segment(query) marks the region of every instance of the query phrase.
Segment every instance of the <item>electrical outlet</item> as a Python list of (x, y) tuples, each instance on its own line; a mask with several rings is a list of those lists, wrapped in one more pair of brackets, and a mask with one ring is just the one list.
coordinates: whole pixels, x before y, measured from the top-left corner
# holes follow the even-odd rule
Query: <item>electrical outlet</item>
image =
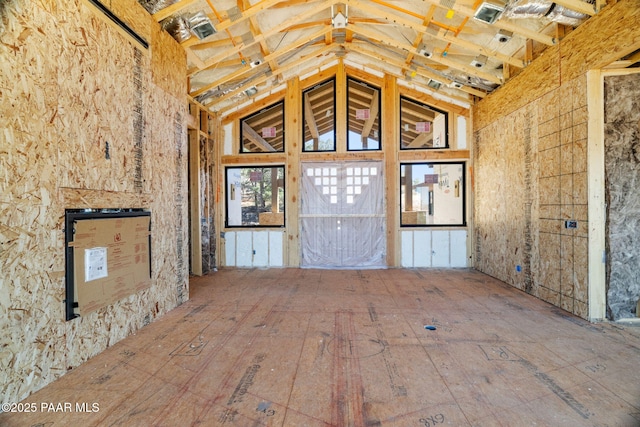
[(575, 220), (566, 220), (565, 223), (565, 228), (568, 229), (577, 229), (578, 225), (577, 221)]

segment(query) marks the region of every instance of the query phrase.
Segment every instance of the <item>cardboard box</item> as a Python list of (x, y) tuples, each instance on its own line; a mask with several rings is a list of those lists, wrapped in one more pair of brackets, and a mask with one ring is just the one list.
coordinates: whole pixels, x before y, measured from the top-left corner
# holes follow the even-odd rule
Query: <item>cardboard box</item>
[(74, 249), (75, 298), (79, 306), (77, 311), (82, 316), (106, 306), (149, 287), (151, 283), (150, 272), (150, 259), (149, 232), (150, 216), (79, 220), (75, 222), (75, 231), (74, 240), (71, 244)]

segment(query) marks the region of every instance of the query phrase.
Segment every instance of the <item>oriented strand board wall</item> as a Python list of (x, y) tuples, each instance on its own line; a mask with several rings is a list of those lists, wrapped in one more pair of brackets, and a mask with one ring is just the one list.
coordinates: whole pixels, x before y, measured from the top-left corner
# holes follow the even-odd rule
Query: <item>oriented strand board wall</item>
[[(585, 25), (574, 31), (556, 47), (549, 49), (518, 76), (478, 104), (474, 111), (475, 220), (476, 268), (583, 318), (588, 318), (587, 119), (586, 70), (604, 65), (603, 58), (617, 59), (625, 52), (630, 52), (640, 44), (640, 26), (619, 25), (621, 21), (638, 23), (640, 15), (636, 0), (623, 0), (607, 7)], [(564, 220), (578, 220), (578, 229), (564, 229)], [(602, 43), (592, 44), (594, 32)]]
[(535, 130), (530, 127), (537, 120), (538, 110), (530, 106), (521, 109), (475, 133), (474, 153), (475, 173), (474, 218), (476, 239), (475, 258), (475, 268), (514, 285), (523, 290), (531, 288), (532, 278), (532, 267), (535, 261), (533, 247), (538, 244), (534, 234), (539, 224), (535, 219), (539, 210), (537, 201), (534, 196), (537, 188), (537, 176), (535, 168), (530, 167), (537, 162)]
[[(19, 401), (188, 298), (188, 257), (186, 230), (186, 153), (185, 100), (177, 95), (185, 92), (185, 81), (186, 67), (173, 65), (174, 81), (162, 78), (159, 87), (152, 78), (152, 55), (113, 27), (81, 0), (46, 1), (10, 0), (0, 4), (0, 212), (0, 384), (1, 402)], [(66, 322), (64, 310), (64, 211), (68, 208), (104, 208), (109, 207), (146, 208), (152, 210), (152, 287), (89, 315)], [(112, 6), (126, 6), (127, 13), (150, 25), (156, 25), (136, 2), (111, 1)], [(173, 64), (185, 64), (185, 57), (167, 39), (150, 41), (159, 50), (166, 43)]]
[[(586, 150), (587, 141), (586, 78), (582, 77), (566, 83), (526, 106), (497, 120), (490, 125), (476, 132), (475, 158), (476, 180), (475, 207), (476, 242), (476, 268), (583, 318), (588, 317), (587, 264), (588, 246)], [(564, 229), (564, 222), (571, 219), (578, 221), (578, 229)]]
[(605, 77), (605, 159), (607, 206), (608, 272), (608, 308), (612, 319), (640, 317), (640, 313), (636, 313), (636, 305), (640, 297), (640, 190), (640, 114), (640, 73), (630, 75)]

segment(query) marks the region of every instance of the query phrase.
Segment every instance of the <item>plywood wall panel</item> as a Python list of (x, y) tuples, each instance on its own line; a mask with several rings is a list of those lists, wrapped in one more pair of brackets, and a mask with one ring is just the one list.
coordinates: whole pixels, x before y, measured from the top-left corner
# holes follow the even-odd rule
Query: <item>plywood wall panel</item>
[(508, 120), (495, 123), (476, 133), (476, 192), (474, 218), (479, 246), (476, 250), (476, 255), (481, 261), (481, 267), (494, 276), (524, 290), (530, 280), (532, 256), (532, 247), (534, 243), (532, 217), (537, 210), (533, 202), (532, 192), (535, 175), (530, 167), (534, 154), (533, 150), (531, 125), (535, 112), (532, 108), (523, 108), (510, 115)]
[[(153, 83), (158, 86), (166, 92), (171, 94), (178, 100), (184, 100), (187, 92), (187, 79), (183, 78), (187, 65), (185, 52), (178, 42), (173, 39), (166, 31), (162, 31), (160, 25), (153, 25), (151, 34), (152, 68)], [(186, 103), (184, 103), (185, 107), (184, 115), (186, 113)]]
[(149, 25), (149, 20), (145, 10), (137, 1), (133, 2), (129, 0), (110, 0), (101, 2), (107, 6), (112, 13), (113, 13), (135, 32), (148, 42), (153, 38), (153, 33), (156, 27), (155, 25)]
[[(504, 160), (501, 154), (505, 143), (504, 129), (497, 124), (493, 124), (475, 134), (475, 188), (474, 221), (476, 233), (476, 267), (495, 277), (503, 275), (498, 270), (504, 266), (504, 233), (498, 232), (503, 226), (504, 199), (503, 195), (504, 189), (505, 171)], [(484, 256), (484, 254), (491, 254), (491, 256)]]
[(189, 254), (188, 243), (188, 201), (187, 197), (188, 181), (187, 168), (188, 156), (186, 123), (182, 108), (183, 103), (163, 91), (152, 91), (148, 101), (152, 105), (157, 106), (150, 117), (156, 114), (166, 118), (164, 122), (156, 120), (151, 122), (149, 132), (153, 137), (150, 144), (152, 150), (150, 158), (153, 160), (152, 169), (154, 177), (151, 182), (151, 191), (154, 196), (153, 202), (150, 206), (152, 213), (152, 249), (156, 248), (151, 269), (157, 274), (156, 281), (161, 287), (157, 289), (151, 288), (151, 295), (158, 293), (159, 306), (162, 313), (188, 299), (188, 258)]
[[(55, 34), (55, 26), (47, 18), (47, 14), (29, 2), (8, 2), (2, 5), (2, 42), (0, 46), (0, 171), (0, 216), (2, 224), (0, 228), (0, 270), (2, 274), (0, 294), (0, 362), (2, 402), (7, 402), (6, 396), (24, 396), (33, 386), (38, 387), (47, 379), (60, 374), (61, 365), (48, 358), (60, 356), (60, 351), (53, 345), (63, 334), (59, 324), (54, 321), (55, 317), (61, 315), (63, 294), (54, 284), (59, 283), (64, 266), (57, 217), (48, 215), (49, 208), (55, 204), (57, 150), (55, 133), (49, 123), (54, 114), (59, 91), (56, 84), (57, 64), (49, 57), (47, 48), (48, 34)], [(34, 18), (28, 22), (21, 22), (19, 17), (27, 13)], [(42, 299), (50, 301), (50, 306), (44, 308), (39, 304)]]
[(541, 97), (560, 86), (561, 81), (560, 68), (558, 60), (559, 53), (557, 45), (548, 49), (517, 76), (510, 81), (508, 86), (501, 87), (478, 103), (474, 111), (474, 129), (481, 129), (491, 123), (495, 117), (509, 114)]
[[(586, 222), (580, 224), (578, 230), (565, 230), (564, 221), (580, 215), (582, 220), (586, 220), (586, 192), (585, 153), (576, 147), (584, 147), (583, 134), (577, 130), (585, 119), (583, 105), (573, 102), (573, 94), (576, 90), (576, 82), (567, 82), (528, 105), (496, 120), (484, 129), (477, 131), (475, 156), (476, 180), (475, 222), (479, 232), (476, 256), (481, 262), (478, 268), (514, 286), (576, 314), (585, 313), (586, 292), (575, 293), (575, 288), (586, 289), (585, 282), (577, 283), (586, 276), (587, 266), (584, 256), (575, 256), (577, 238), (586, 241), (587, 234)], [(569, 98), (569, 102), (562, 102), (563, 97)], [(577, 159), (580, 166), (574, 167)], [(504, 179), (508, 186), (501, 184)]]
[[(0, 398), (1, 402), (18, 401), (187, 299), (186, 203), (175, 204), (186, 197), (186, 132), (183, 100), (151, 83), (151, 59), (80, 1), (28, 1), (5, 1), (0, 8), (2, 32), (0, 47), (0, 186), (0, 271)], [(89, 315), (66, 322), (64, 310), (65, 287), (64, 272), (64, 211), (71, 208), (109, 208), (113, 207), (143, 208), (152, 210), (152, 287)], [(110, 143), (110, 159), (105, 156), (105, 141)]]
[(149, 70), (151, 58), (141, 52), (138, 47), (122, 37), (114, 37), (112, 28), (91, 9), (80, 5), (79, 26), (61, 26), (58, 81), (60, 92), (57, 115), (54, 121), (58, 134), (66, 136), (59, 144), (64, 148), (58, 153), (63, 172), (61, 186), (75, 188), (88, 188), (113, 191), (136, 191), (136, 159), (137, 153), (134, 112), (142, 108), (142, 94), (149, 85), (148, 76), (142, 77), (142, 70)]
[(561, 71), (564, 81), (569, 81), (579, 77), (584, 77), (589, 69), (599, 69), (640, 48), (640, 6), (637, 0), (621, 0), (604, 8), (598, 13), (597, 18), (589, 20), (568, 35), (562, 42), (562, 47), (560, 51), (561, 61)]
[[(497, 266), (518, 260), (512, 255), (523, 241), (530, 249), (531, 281), (523, 287), (526, 291), (584, 318), (588, 317), (588, 211), (587, 136), (589, 113), (587, 109), (587, 70), (600, 67), (640, 47), (640, 26), (629, 24), (639, 22), (638, 0), (624, 0), (608, 5), (598, 14), (570, 34), (556, 46), (549, 49), (516, 77), (479, 103), (474, 110), (476, 189), (475, 207), (477, 267), (520, 288), (518, 276), (511, 273), (501, 276)], [(525, 222), (525, 228), (507, 227), (506, 237), (498, 232), (499, 226), (518, 216), (496, 195), (498, 177), (514, 179), (514, 196), (529, 185), (533, 199), (523, 205), (531, 210), (531, 223)], [(517, 181), (521, 167), (516, 160), (518, 151), (509, 148), (508, 144), (519, 146), (527, 140), (518, 130), (510, 134), (502, 131), (521, 124), (520, 112), (529, 107), (530, 166), (525, 166), (524, 188)], [(578, 229), (565, 229), (564, 222), (570, 219), (578, 220)], [(500, 166), (517, 171), (491, 174), (487, 171)], [(506, 138), (503, 150), (495, 151), (496, 139)], [(629, 110), (629, 105), (619, 105), (620, 110)], [(499, 159), (490, 159), (489, 152), (493, 152)], [(485, 209), (495, 209), (488, 214)]]
[[(0, 201), (22, 204), (25, 211), (29, 204), (49, 201), (55, 185), (55, 168), (57, 153), (54, 133), (49, 121), (55, 116), (57, 99), (59, 94), (56, 78), (57, 72), (57, 63), (48, 58), (47, 33), (56, 32), (43, 13), (29, 3), (23, 4), (17, 1), (4, 4), (3, 9), (7, 19), (0, 21), (4, 28), (0, 28), (3, 42), (0, 46), (0, 96), (2, 100), (0, 105)], [(27, 13), (34, 16), (33, 22), (21, 24), (17, 18), (19, 13)], [(39, 185), (41, 175), (45, 178), (44, 185)]]

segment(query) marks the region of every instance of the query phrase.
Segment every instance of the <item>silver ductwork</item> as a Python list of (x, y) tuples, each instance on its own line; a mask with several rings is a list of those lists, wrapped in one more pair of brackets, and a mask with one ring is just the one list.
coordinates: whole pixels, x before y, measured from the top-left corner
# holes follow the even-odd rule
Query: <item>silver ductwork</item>
[(216, 33), (215, 28), (208, 17), (202, 12), (191, 15), (182, 15), (172, 16), (166, 19), (161, 22), (162, 28), (168, 32), (174, 39), (181, 43), (188, 39), (193, 35), (197, 37), (201, 40), (211, 35)]
[[(534, 19), (545, 18), (558, 23), (571, 26), (578, 26), (588, 18), (588, 15), (572, 10), (548, 0), (515, 0), (508, 3), (501, 17), (509, 19)], [(593, 0), (589, 0), (584, 3), (593, 4)]]
[(524, 19), (539, 18), (545, 16), (550, 10), (554, 3), (552, 1), (544, 0), (515, 0), (507, 4), (503, 13), (502, 17), (510, 19)]
[(554, 22), (566, 25), (575, 27), (579, 25), (586, 20), (589, 16), (585, 14), (572, 10), (558, 4), (554, 4), (551, 11), (547, 14), (547, 18)]
[(179, 0), (137, 0), (151, 15), (177, 2)]
[(187, 40), (192, 36), (189, 24), (187, 19), (183, 16), (175, 16), (165, 19), (161, 24), (163, 29), (167, 31), (175, 40), (181, 43)]

